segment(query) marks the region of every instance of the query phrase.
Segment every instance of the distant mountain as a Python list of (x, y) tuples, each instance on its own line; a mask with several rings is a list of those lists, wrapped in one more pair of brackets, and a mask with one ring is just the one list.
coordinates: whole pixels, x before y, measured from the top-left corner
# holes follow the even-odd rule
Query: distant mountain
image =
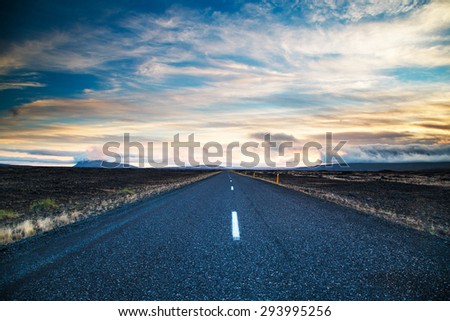
[(410, 162), (406, 163), (349, 163), (347, 167), (343, 167), (337, 164), (333, 164), (332, 166), (327, 166), (323, 165), (315, 167), (303, 167), (297, 168), (294, 170), (311, 171), (429, 171), (446, 170), (450, 170), (450, 162)]
[(76, 168), (110, 168), (114, 169), (119, 168), (138, 168), (135, 166), (112, 162), (108, 162), (100, 160), (87, 160), (85, 161), (81, 161), (77, 162), (74, 166)]

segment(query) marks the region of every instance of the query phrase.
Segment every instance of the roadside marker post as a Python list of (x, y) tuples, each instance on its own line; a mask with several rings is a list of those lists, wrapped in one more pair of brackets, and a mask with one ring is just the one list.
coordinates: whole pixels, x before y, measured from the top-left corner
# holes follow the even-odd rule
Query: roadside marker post
[(277, 173), (276, 176), (276, 184), (279, 184), (279, 173)]

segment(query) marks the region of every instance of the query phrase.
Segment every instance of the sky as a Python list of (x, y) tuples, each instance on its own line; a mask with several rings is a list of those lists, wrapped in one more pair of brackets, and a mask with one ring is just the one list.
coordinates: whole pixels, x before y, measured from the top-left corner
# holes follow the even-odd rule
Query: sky
[[(332, 132), (335, 140), (348, 140), (341, 152), (346, 162), (383, 162), (450, 161), (450, 1), (325, 0), (205, 1), (82, 1), (18, 1), (3, 5), (0, 16), (0, 163), (27, 165), (71, 166), (80, 160), (106, 159), (101, 146), (110, 141), (122, 142), (124, 133), (130, 133), (132, 139), (143, 143), (154, 142), (156, 159), (161, 153), (160, 142), (171, 142), (177, 133), (183, 141), (192, 133), (201, 144), (213, 141), (225, 146), (231, 142), (261, 141), (264, 133), (270, 133), (277, 142), (292, 141), (294, 146), (285, 156), (276, 158), (280, 164), (310, 141), (324, 142), (326, 132)], [(233, 154), (233, 165), (247, 157)], [(202, 147), (195, 153), (201, 163)], [(316, 158), (324, 157), (322, 151), (316, 151)], [(138, 159), (134, 152), (131, 159), (134, 164)]]

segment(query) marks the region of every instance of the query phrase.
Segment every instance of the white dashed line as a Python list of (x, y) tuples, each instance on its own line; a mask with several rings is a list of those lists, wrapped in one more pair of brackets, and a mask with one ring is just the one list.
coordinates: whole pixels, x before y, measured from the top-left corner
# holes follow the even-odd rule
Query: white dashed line
[(236, 241), (240, 240), (239, 224), (238, 221), (237, 213), (236, 211), (232, 211), (232, 232), (233, 240)]
[(231, 185), (231, 191), (235, 190), (234, 189), (233, 185), (232, 187)]

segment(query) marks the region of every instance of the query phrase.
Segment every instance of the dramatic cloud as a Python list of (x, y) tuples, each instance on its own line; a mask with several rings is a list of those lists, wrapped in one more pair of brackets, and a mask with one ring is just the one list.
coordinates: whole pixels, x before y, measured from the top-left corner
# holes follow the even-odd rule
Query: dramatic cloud
[(7, 83), (0, 83), (0, 92), (1, 90), (12, 89), (23, 89), (29, 87), (44, 87), (47, 85), (36, 82), (11, 82)]
[(421, 123), (418, 125), (427, 128), (436, 129), (441, 130), (450, 131), (450, 123), (444, 124), (446, 123)]
[(278, 133), (260, 132), (258, 133), (254, 133), (250, 135), (249, 134), (250, 138), (256, 139), (256, 140), (260, 141), (264, 140), (264, 136), (267, 134), (270, 134), (271, 141), (280, 142), (298, 142), (299, 140), (295, 137), (292, 135), (287, 134), (283, 133)]
[(39, 165), (65, 165), (65, 166), (73, 164), (73, 160), (61, 160), (53, 158), (42, 158), (22, 157), (0, 156), (0, 163), (4, 163), (14, 165), (28, 164)]
[(74, 158), (76, 162), (88, 160), (104, 160), (107, 158), (106, 157), (103, 153), (102, 148), (98, 146), (90, 146), (85, 152), (76, 154)]
[(13, 152), (23, 153), (31, 155), (48, 156), (72, 157), (76, 157), (81, 153), (77, 151), (72, 151), (52, 150), (39, 150), (33, 149), (29, 150), (23, 149), (14, 149), (0, 148), (0, 150), (4, 151)]
[(394, 145), (379, 144), (375, 145), (357, 146), (345, 148), (345, 154), (344, 159), (348, 162), (397, 162), (420, 161), (429, 161), (433, 162), (442, 161), (450, 161), (450, 144), (444, 144), (440, 145), (436, 144), (430, 145), (416, 144), (406, 145)]
[(314, 10), (311, 16), (312, 21), (323, 22), (332, 19), (348, 20), (353, 22), (365, 19), (370, 19), (381, 16), (384, 17), (390, 17), (409, 12), (418, 7), (422, 1), (412, 0), (408, 1), (374, 0), (352, 0), (348, 1), (336, 0), (321, 0), (317, 1), (311, 1), (310, 8)]
[(269, 131), (276, 141), (322, 140), (326, 131), (334, 132), (336, 139), (350, 140), (349, 145), (391, 144), (396, 147), (417, 144), (449, 144), (450, 101), (450, 3), (446, 1), (349, 1), (345, 0), (301, 1), (265, 0), (256, 2), (211, 3), (207, 7), (180, 5), (175, 2), (144, 10), (130, 3), (123, 9), (114, 5), (94, 13), (82, 12), (83, 19), (46, 26), (37, 32), (29, 21), (31, 33), (26, 33), (27, 23), (16, 30), (18, 38), (6, 39), (0, 57), (0, 145), (7, 149), (28, 150), (32, 144), (52, 150), (85, 150), (128, 132), (144, 140), (148, 137), (158, 141), (169, 140), (178, 132), (184, 135), (194, 132), (201, 141), (243, 141)]

